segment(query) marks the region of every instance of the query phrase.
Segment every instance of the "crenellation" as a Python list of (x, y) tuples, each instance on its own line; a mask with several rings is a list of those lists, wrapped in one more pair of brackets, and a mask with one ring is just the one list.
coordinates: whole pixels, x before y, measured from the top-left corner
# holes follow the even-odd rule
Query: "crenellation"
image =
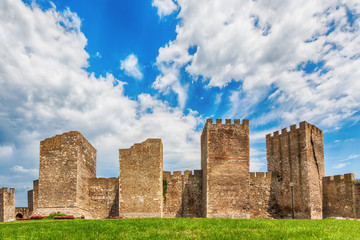
[(338, 183), (339, 183), (344, 179), (344, 175), (335, 175), (334, 177), (334, 181)]
[(353, 173), (347, 173), (349, 174), (331, 176), (323, 177), (323, 190), (324, 202), (323, 207), (324, 217), (338, 217), (355, 218), (359, 218), (359, 207), (358, 203), (360, 202), (360, 191), (357, 190), (358, 186), (358, 180), (356, 180)]
[(271, 180), (272, 176), (271, 172), (250, 172), (250, 178), (253, 180), (262, 179), (260, 180), (265, 179)]
[(355, 180), (355, 178), (354, 173), (346, 173), (348, 174), (344, 174), (344, 180), (348, 182), (351, 182)]

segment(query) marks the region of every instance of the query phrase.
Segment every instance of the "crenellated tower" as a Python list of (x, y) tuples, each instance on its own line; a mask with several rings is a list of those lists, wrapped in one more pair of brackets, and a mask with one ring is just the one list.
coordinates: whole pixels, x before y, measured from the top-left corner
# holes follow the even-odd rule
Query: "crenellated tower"
[[(322, 219), (322, 178), (324, 175), (324, 161), (323, 138), (322, 131), (315, 126), (304, 121), (300, 123), (299, 129), (293, 124), (288, 132), (287, 128), (282, 129), (281, 134), (277, 131), (272, 135), (268, 134), (266, 137), (266, 143), (268, 167), (268, 171), (272, 172), (271, 193), (270, 205), (272, 214), (275, 216), (287, 218), (292, 216), (292, 201), (295, 218), (301, 218)], [(291, 182), (293, 185), (293, 194), (291, 191)]]
[(206, 123), (201, 136), (201, 164), (203, 180), (202, 197), (202, 211), (203, 217), (214, 218), (218, 217), (237, 218), (246, 218), (250, 217), (249, 212), (249, 120), (244, 120), (240, 125), (240, 120), (236, 118), (232, 124), (231, 119), (226, 119), (224, 125), (221, 119), (216, 119), (215, 125), (212, 119), (207, 119)]

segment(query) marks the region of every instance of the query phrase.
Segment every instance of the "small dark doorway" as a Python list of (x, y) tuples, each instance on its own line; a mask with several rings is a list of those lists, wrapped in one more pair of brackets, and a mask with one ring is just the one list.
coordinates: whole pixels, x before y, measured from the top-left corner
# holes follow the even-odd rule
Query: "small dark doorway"
[(16, 216), (16, 219), (23, 218), (23, 215), (20, 213), (19, 212)]

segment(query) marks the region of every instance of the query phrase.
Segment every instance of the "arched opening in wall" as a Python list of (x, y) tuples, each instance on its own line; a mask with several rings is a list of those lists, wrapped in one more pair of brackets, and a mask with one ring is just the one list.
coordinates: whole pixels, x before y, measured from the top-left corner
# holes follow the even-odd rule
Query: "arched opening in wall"
[(16, 215), (16, 219), (23, 218), (23, 215), (21, 213), (17, 213)]

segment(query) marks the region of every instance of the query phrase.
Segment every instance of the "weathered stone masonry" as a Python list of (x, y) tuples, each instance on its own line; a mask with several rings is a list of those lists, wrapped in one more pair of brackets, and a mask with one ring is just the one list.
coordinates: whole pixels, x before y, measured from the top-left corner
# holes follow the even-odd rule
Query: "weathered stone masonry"
[(271, 214), (280, 217), (291, 217), (292, 212), (291, 205), (291, 190), (290, 183), (293, 183), (294, 208), (295, 218), (309, 218), (322, 219), (322, 179), (324, 175), (324, 156), (322, 131), (306, 122), (301, 122), (298, 129), (295, 125), (291, 125), (289, 133), (286, 128), (282, 129), (281, 134), (277, 131), (272, 136), (268, 133), (266, 140), (268, 167), (268, 171), (272, 172), (273, 176), (271, 184)]
[(0, 222), (6, 222), (15, 220), (15, 199), (14, 201), (15, 195), (15, 189), (11, 187), (9, 192), (7, 187), (0, 189)]
[(119, 149), (119, 215), (126, 217), (162, 217), (163, 213), (163, 158), (163, 147), (160, 139), (149, 139), (142, 143), (133, 145), (130, 149)]
[(238, 119), (232, 124), (229, 118), (224, 125), (221, 119), (217, 119), (214, 125), (212, 119), (208, 119), (204, 128), (201, 138), (201, 167), (204, 172), (203, 176), (202, 205), (202, 211), (203, 217), (219, 217), (242, 218), (250, 217), (249, 213), (249, 121), (245, 119), (241, 125)]
[(294, 218), (303, 218), (320, 219), (324, 217), (341, 217), (360, 218), (360, 180), (355, 180), (353, 174), (324, 177), (324, 163), (323, 132), (316, 127), (306, 122), (301, 122), (299, 126), (292, 125), (289, 130), (285, 128), (266, 136), (268, 172), (249, 172), (249, 121), (245, 120), (241, 123), (239, 119), (225, 121), (208, 119), (201, 136), (201, 170), (168, 172), (163, 170), (163, 147), (160, 139), (150, 139), (126, 149), (119, 149), (119, 176), (115, 178), (96, 178), (96, 149), (78, 132), (74, 131), (43, 140), (40, 145), (39, 179), (33, 182), (33, 189), (28, 192), (28, 208), (15, 208), (14, 189), (1, 188), (0, 193), (0, 221), (12, 221), (17, 216), (46, 215), (57, 211), (78, 216), (83, 215), (87, 218), (108, 218), (112, 216), (134, 217), (209, 217), (244, 218), (291, 218), (294, 211)]

